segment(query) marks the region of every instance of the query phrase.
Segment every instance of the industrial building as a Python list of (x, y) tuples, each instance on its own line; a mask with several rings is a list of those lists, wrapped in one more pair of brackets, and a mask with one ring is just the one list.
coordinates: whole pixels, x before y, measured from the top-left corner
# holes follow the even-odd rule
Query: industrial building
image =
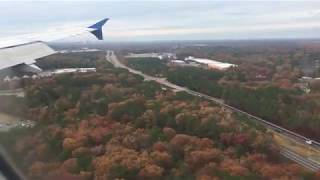
[(235, 67), (238, 65), (227, 63), (225, 63), (213, 60), (200, 58), (197, 58), (190, 56), (184, 59), (186, 60), (184, 61), (189, 62), (195, 62), (206, 66), (207, 68), (212, 69), (225, 70), (230, 68), (231, 67)]

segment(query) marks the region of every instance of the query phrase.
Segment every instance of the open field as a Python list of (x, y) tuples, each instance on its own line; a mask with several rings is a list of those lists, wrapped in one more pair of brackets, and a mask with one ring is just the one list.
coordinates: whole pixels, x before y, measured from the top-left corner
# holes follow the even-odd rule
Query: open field
[(8, 115), (4, 113), (1, 113), (0, 111), (0, 124), (9, 123), (13, 123), (17, 121), (18, 119), (15, 117)]

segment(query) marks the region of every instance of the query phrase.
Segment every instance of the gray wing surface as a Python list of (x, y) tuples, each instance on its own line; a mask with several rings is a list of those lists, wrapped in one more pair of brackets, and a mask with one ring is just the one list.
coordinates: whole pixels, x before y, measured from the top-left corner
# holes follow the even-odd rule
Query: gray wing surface
[(51, 48), (47, 45), (41, 42), (34, 42), (36, 43), (31, 43), (23, 45), (15, 46), (13, 47), (0, 49), (0, 69), (2, 69), (17, 65), (23, 63), (28, 65), (31, 64), (35, 63), (35, 59), (36, 59), (50, 55), (56, 53), (56, 51)]

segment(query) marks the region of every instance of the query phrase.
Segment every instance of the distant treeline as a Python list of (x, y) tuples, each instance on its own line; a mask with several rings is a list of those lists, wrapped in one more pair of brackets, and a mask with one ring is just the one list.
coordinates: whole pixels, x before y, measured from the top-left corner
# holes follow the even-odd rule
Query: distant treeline
[(103, 52), (78, 52), (76, 53), (70, 53), (56, 54), (37, 60), (36, 65), (40, 67), (41, 69), (46, 70), (58, 69), (67, 68), (90, 68), (95, 67), (98, 60), (101, 60), (105, 58), (105, 53)]
[(162, 60), (161, 61), (157, 58), (130, 58), (126, 59), (126, 61), (129, 66), (135, 69), (140, 70), (147, 74), (155, 76), (163, 76), (167, 74), (168, 70), (168, 65), (167, 67), (165, 63), (168, 61)]

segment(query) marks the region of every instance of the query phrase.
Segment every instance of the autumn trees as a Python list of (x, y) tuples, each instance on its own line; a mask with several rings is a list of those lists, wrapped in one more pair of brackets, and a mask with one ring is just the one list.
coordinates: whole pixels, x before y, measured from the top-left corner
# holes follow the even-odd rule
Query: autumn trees
[(299, 178), (305, 176), (305, 170), (290, 163), (279, 161), (277, 148), (270, 139), (271, 137), (262, 130), (239, 123), (239, 117), (225, 109), (205, 101), (180, 92), (163, 91), (153, 82), (145, 82), (140, 78), (122, 70), (110, 68), (106, 68), (96, 73), (73, 74), (42, 79), (31, 84), (27, 95), (27, 99), (30, 106), (29, 113), (37, 122), (37, 126), (29, 131), (18, 133), (7, 140), (6, 144), (11, 145), (12, 152), (19, 161), (22, 168), (31, 179), (161, 179), (220, 179), (241, 178), (246, 179)]
[[(223, 99), (229, 104), (259, 117), (316, 140), (319, 140), (319, 131), (318, 129), (320, 121), (318, 114), (313, 113), (315, 109), (319, 109), (319, 104), (314, 101), (319, 101), (319, 83), (315, 80), (311, 82), (300, 82), (299, 80), (304, 74), (308, 76), (310, 69), (315, 69), (315, 65), (319, 58), (319, 54), (316, 48), (311, 48), (307, 45), (301, 44), (293, 44), (286, 42), (262, 42), (242, 42), (239, 44), (232, 42), (231, 44), (220, 46), (215, 46), (195, 47), (189, 46), (171, 49), (176, 52), (178, 57), (183, 59), (188, 56), (202, 57), (237, 64), (238, 66), (227, 70), (223, 72), (215, 71), (192, 67), (170, 67), (167, 62), (156, 58), (133, 58), (126, 61), (127, 65), (150, 75), (162, 74), (171, 82), (205, 94)], [(313, 101), (310, 97), (314, 97)]]
[(160, 60), (157, 58), (129, 58), (127, 59), (126, 60), (127, 64), (134, 69), (140, 70), (141, 71), (147, 74), (154, 76), (162, 77), (166, 75), (168, 71), (168, 68), (165, 63), (168, 61), (164, 60)]
[(96, 67), (98, 63), (100, 60), (104, 60), (105, 56), (104, 52), (78, 52), (76, 53), (62, 53), (49, 56), (37, 60), (36, 65), (40, 67), (42, 69), (46, 70), (50, 69), (50, 70), (54, 69), (69, 68), (87, 68)]

